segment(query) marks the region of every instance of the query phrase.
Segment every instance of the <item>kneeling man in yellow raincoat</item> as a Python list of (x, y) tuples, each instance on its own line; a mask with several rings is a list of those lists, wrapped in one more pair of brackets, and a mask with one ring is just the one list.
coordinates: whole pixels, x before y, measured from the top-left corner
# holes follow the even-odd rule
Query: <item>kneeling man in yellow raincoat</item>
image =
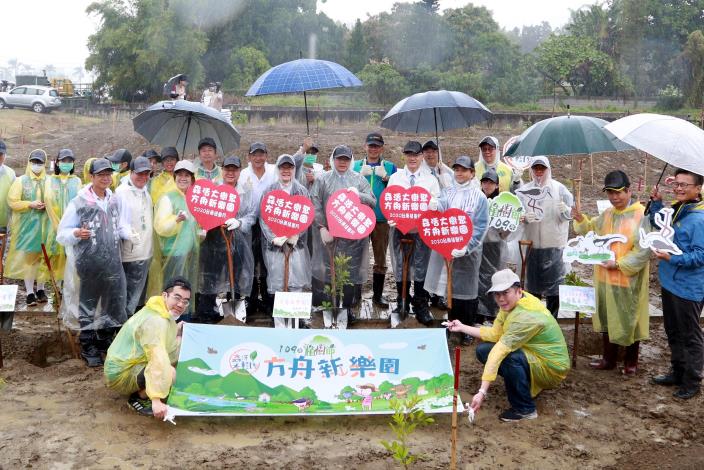
[(189, 305), (191, 296), (191, 285), (185, 278), (177, 277), (167, 281), (161, 296), (152, 296), (143, 308), (129, 319), (122, 327), (109, 348), (105, 360), (104, 373), (108, 387), (124, 394), (130, 394), (129, 401), (130, 406), (143, 415), (152, 415), (157, 418), (164, 418), (168, 407), (161, 400), (166, 398), (175, 379), (175, 369), (173, 365), (177, 362), (181, 339), (182, 323), (176, 324), (175, 320), (182, 315)]
[(447, 324), (450, 331), (468, 334), (485, 342), (478, 345), (476, 349), (477, 358), (485, 365), (480, 388), (473, 398), (471, 405), (472, 411), (477, 412), (486, 398), (491, 384), (499, 374), (504, 378), (507, 396), (511, 408), (503, 412), (499, 417), (502, 421), (515, 421), (538, 418), (534, 399), (543, 389), (556, 388), (566, 376), (570, 366), (566, 343), (558, 323), (539, 299), (522, 290), (518, 276), (507, 268), (495, 273), (492, 277), (492, 285), (488, 292), (493, 292), (500, 311), (491, 327), (471, 327), (454, 320)]

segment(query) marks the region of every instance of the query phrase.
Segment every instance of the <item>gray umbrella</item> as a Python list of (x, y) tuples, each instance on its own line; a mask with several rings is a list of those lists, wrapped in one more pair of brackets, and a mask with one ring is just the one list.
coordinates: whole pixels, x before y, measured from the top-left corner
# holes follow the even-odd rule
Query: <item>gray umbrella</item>
[(145, 137), (150, 143), (162, 146), (172, 146), (182, 149), (182, 154), (197, 152), (197, 145), (201, 138), (210, 137), (215, 140), (218, 150), (225, 154), (239, 147), (240, 135), (236, 128), (218, 111), (200, 103), (181, 100), (162, 101), (152, 105), (133, 119), (133, 126), (135, 131)]
[(440, 131), (469, 127), (473, 124), (485, 121), (492, 116), (492, 112), (480, 102), (465, 93), (454, 91), (439, 90), (420, 93), (407, 97), (395, 104), (382, 120), (381, 126), (395, 131), (418, 133), (435, 132), (436, 140)]

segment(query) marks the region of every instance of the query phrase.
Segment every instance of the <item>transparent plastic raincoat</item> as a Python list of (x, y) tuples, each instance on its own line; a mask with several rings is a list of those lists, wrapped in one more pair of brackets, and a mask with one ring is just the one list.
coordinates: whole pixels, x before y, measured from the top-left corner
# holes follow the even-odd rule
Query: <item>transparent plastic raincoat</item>
[[(262, 243), (263, 256), (267, 270), (267, 288), (269, 293), (273, 295), (278, 291), (283, 291), (284, 283), (284, 273), (285, 259), (283, 251), (284, 247), (279, 247), (273, 244), (272, 240), (276, 237), (266, 223), (261, 218), (259, 222), (265, 243)], [(289, 256), (288, 291), (294, 292), (310, 289), (311, 285), (311, 263), (307, 245), (308, 230), (301, 233)], [(309, 193), (298, 181), (293, 180), (287, 188), (280, 181), (264, 189), (263, 198), (268, 193), (275, 190), (282, 190), (293, 196), (298, 195), (309, 198)], [(292, 246), (288, 244), (287, 249)]]
[(621, 211), (611, 207), (593, 220), (585, 216), (581, 223), (574, 220), (574, 229), (577, 234), (583, 235), (592, 230), (598, 235), (621, 234), (627, 237), (627, 243), (618, 242), (609, 246), (615, 254), (619, 269), (607, 269), (595, 264), (594, 271), (594, 283), (596, 296), (597, 312), (592, 318), (594, 331), (608, 334), (611, 343), (627, 346), (649, 337), (649, 264), (650, 250), (641, 248), (639, 244), (639, 229), (643, 220), (644, 207), (636, 201)]
[(57, 228), (66, 208), (71, 200), (76, 197), (82, 186), (81, 179), (75, 175), (65, 174), (51, 175), (46, 178), (45, 185), (45, 200), (48, 219), (45, 242), (45, 246), (49, 257), (54, 275), (57, 281), (63, 279), (66, 260), (64, 247), (56, 241)]
[[(478, 314), (489, 317), (495, 317), (498, 311), (498, 307), (493, 297), (493, 294), (487, 292), (491, 285), (491, 278), (495, 272), (506, 268), (507, 262), (508, 249), (506, 233), (495, 228), (489, 226), (482, 244), (482, 258), (480, 266), (478, 287), (479, 291), (479, 297)], [(489, 198), (488, 205), (492, 201)]]
[(495, 381), (501, 361), (511, 352), (521, 349), (525, 355), (529, 364), (531, 379), (531, 395), (534, 397), (543, 390), (557, 387), (566, 376), (570, 368), (570, 360), (563, 334), (557, 322), (543, 305), (540, 300), (526, 292), (511, 312), (500, 310), (491, 327), (480, 327), (481, 340), (496, 343), (490, 352), (481, 380)]
[[(536, 176), (531, 168), (530, 173), (532, 180), (517, 189), (516, 193), (522, 201), (527, 213), (532, 210), (522, 194), (526, 191), (536, 192), (545, 191), (538, 197), (542, 197), (538, 206), (542, 212), (542, 219), (535, 222), (523, 224), (523, 239), (532, 240), (531, 249), (526, 261), (526, 275), (525, 286), (526, 290), (536, 295), (557, 296), (559, 292), (559, 285), (564, 282), (565, 268), (562, 259), (563, 251), (568, 239), (571, 207), (573, 206), (573, 196), (565, 186), (552, 178), (550, 164), (546, 157), (535, 157), (543, 160), (547, 168), (540, 181)], [(560, 211), (560, 203), (564, 203), (567, 209)], [(549, 189), (543, 190), (544, 186)]]
[(4, 276), (11, 279), (24, 279), (36, 275), (36, 282), (45, 282), (49, 279), (42, 253), (41, 244), (45, 241), (48, 222), (47, 210), (31, 209), (29, 206), (31, 202), (37, 200), (45, 202), (45, 184), (46, 172), (44, 168), (39, 175), (34, 175), (28, 163), (25, 174), (15, 179), (10, 188), (7, 198), (9, 208), (13, 211), (10, 228), (10, 246), (4, 269)]
[(109, 388), (126, 395), (138, 391), (137, 376), (144, 370), (147, 396), (152, 399), (164, 398), (168, 396), (172, 382), (173, 374), (172, 367), (177, 363), (180, 344), (180, 340), (177, 336), (177, 324), (167, 310), (163, 296), (154, 296), (149, 298), (145, 306), (125, 323), (113, 341), (107, 353), (104, 368), (106, 383)]
[(8, 225), (10, 221), (10, 209), (7, 201), (7, 197), (10, 188), (16, 177), (14, 170), (6, 165), (0, 165), (0, 229), (5, 229)]
[[(452, 208), (458, 208), (465, 212), (471, 220), (473, 225), (472, 237), (467, 246), (467, 254), (453, 260), (452, 271), (452, 298), (467, 300), (477, 299), (478, 293), (478, 287), (479, 269), (482, 257), (482, 243), (488, 227), (488, 206), (486, 196), (472, 183), (473, 179), (461, 185), (455, 181), (454, 185), (443, 190), (439, 199), (439, 210), (443, 211)], [(447, 296), (447, 271), (444, 257), (434, 250), (430, 257), (424, 285), (426, 291), (439, 296)]]
[(156, 206), (160, 198), (165, 194), (172, 190), (176, 190), (176, 187), (173, 175), (165, 171), (163, 171), (149, 181), (148, 185), (153, 204)]

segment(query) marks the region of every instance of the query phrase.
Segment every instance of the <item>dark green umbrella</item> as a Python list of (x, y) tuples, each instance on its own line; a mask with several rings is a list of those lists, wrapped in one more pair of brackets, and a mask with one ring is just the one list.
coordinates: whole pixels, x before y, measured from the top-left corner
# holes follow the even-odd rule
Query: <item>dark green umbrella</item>
[(619, 140), (610, 132), (603, 127), (609, 122), (598, 118), (583, 116), (572, 116), (568, 115), (551, 118), (540, 121), (529, 128), (521, 134), (516, 142), (505, 152), (505, 156), (559, 156), (633, 150), (631, 146)]

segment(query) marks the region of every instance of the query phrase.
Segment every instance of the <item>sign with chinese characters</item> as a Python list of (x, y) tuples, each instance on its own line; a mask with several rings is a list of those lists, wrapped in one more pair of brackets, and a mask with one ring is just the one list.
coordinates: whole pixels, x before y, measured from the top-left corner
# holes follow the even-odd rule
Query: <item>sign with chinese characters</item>
[(419, 186), (415, 186), (407, 189), (397, 185), (393, 185), (386, 188), (381, 194), (381, 202), (380, 206), (382, 214), (389, 220), (394, 221), (398, 230), (405, 234), (417, 226), (417, 221), (420, 217), (422, 213), (428, 210), (428, 203), (431, 197), (430, 193), (425, 189)]
[(306, 319), (310, 318), (312, 303), (312, 292), (276, 292), (273, 307), (273, 318), (297, 318)]
[(617, 242), (625, 243), (627, 239), (624, 235), (618, 234), (596, 235), (592, 230), (584, 236), (581, 235), (569, 240), (563, 252), (563, 261), (569, 263), (576, 261), (582, 264), (588, 264), (597, 265), (607, 261), (611, 261), (615, 260), (615, 253), (610, 249), (610, 245)]
[(453, 375), (444, 329), (366, 330), (315, 330), (281, 329), (195, 324), (185, 324), (175, 382), (168, 396), (168, 416), (199, 415), (242, 416), (392, 414), (390, 400), (417, 396), (421, 399), (418, 406), (431, 413), (452, 413)]
[(510, 192), (501, 192), (499, 195), (492, 199), (489, 206), (490, 226), (498, 230), (514, 232), (518, 228), (523, 208), (520, 199)]
[(15, 310), (16, 298), (18, 289), (18, 285), (0, 285), (0, 312), (14, 312)]
[(314, 208), (310, 199), (301, 195), (296, 195), (292, 196), (282, 190), (275, 190), (264, 195), (260, 205), (260, 217), (267, 225), (277, 237), (290, 237), (304, 232), (312, 223), (314, 219)]
[(350, 239), (361, 239), (367, 237), (374, 229), (376, 222), (376, 218), (373, 209), (366, 205), (362, 204), (357, 194), (352, 191), (345, 189), (340, 189), (331, 195), (326, 204), (326, 217), (330, 234), (335, 237)]
[(682, 255), (682, 250), (673, 242), (674, 234), (674, 230), (671, 225), (674, 210), (671, 208), (663, 208), (654, 215), (654, 221), (659, 230), (651, 232), (646, 234), (642, 226), (639, 230), (639, 245), (643, 248), (669, 253), (672, 255)]
[(187, 190), (186, 197), (187, 205), (190, 212), (194, 217), (203, 230), (209, 230), (225, 223), (226, 220), (236, 217), (240, 204), (240, 199), (239, 195), (234, 187), (228, 185), (222, 184), (218, 186), (206, 179), (199, 179)]
[(596, 311), (595, 291), (593, 287), (587, 287), (563, 285), (559, 285), (559, 290), (560, 310), (594, 314)]
[(426, 245), (439, 253), (446, 259), (450, 260), (452, 257), (451, 253), (453, 249), (460, 249), (466, 246), (469, 242), (472, 236), (473, 228), (471, 220), (467, 214), (461, 210), (456, 208), (451, 208), (443, 212), (435, 211), (429, 211), (424, 213), (420, 218), (418, 222), (418, 230), (421, 238)]

